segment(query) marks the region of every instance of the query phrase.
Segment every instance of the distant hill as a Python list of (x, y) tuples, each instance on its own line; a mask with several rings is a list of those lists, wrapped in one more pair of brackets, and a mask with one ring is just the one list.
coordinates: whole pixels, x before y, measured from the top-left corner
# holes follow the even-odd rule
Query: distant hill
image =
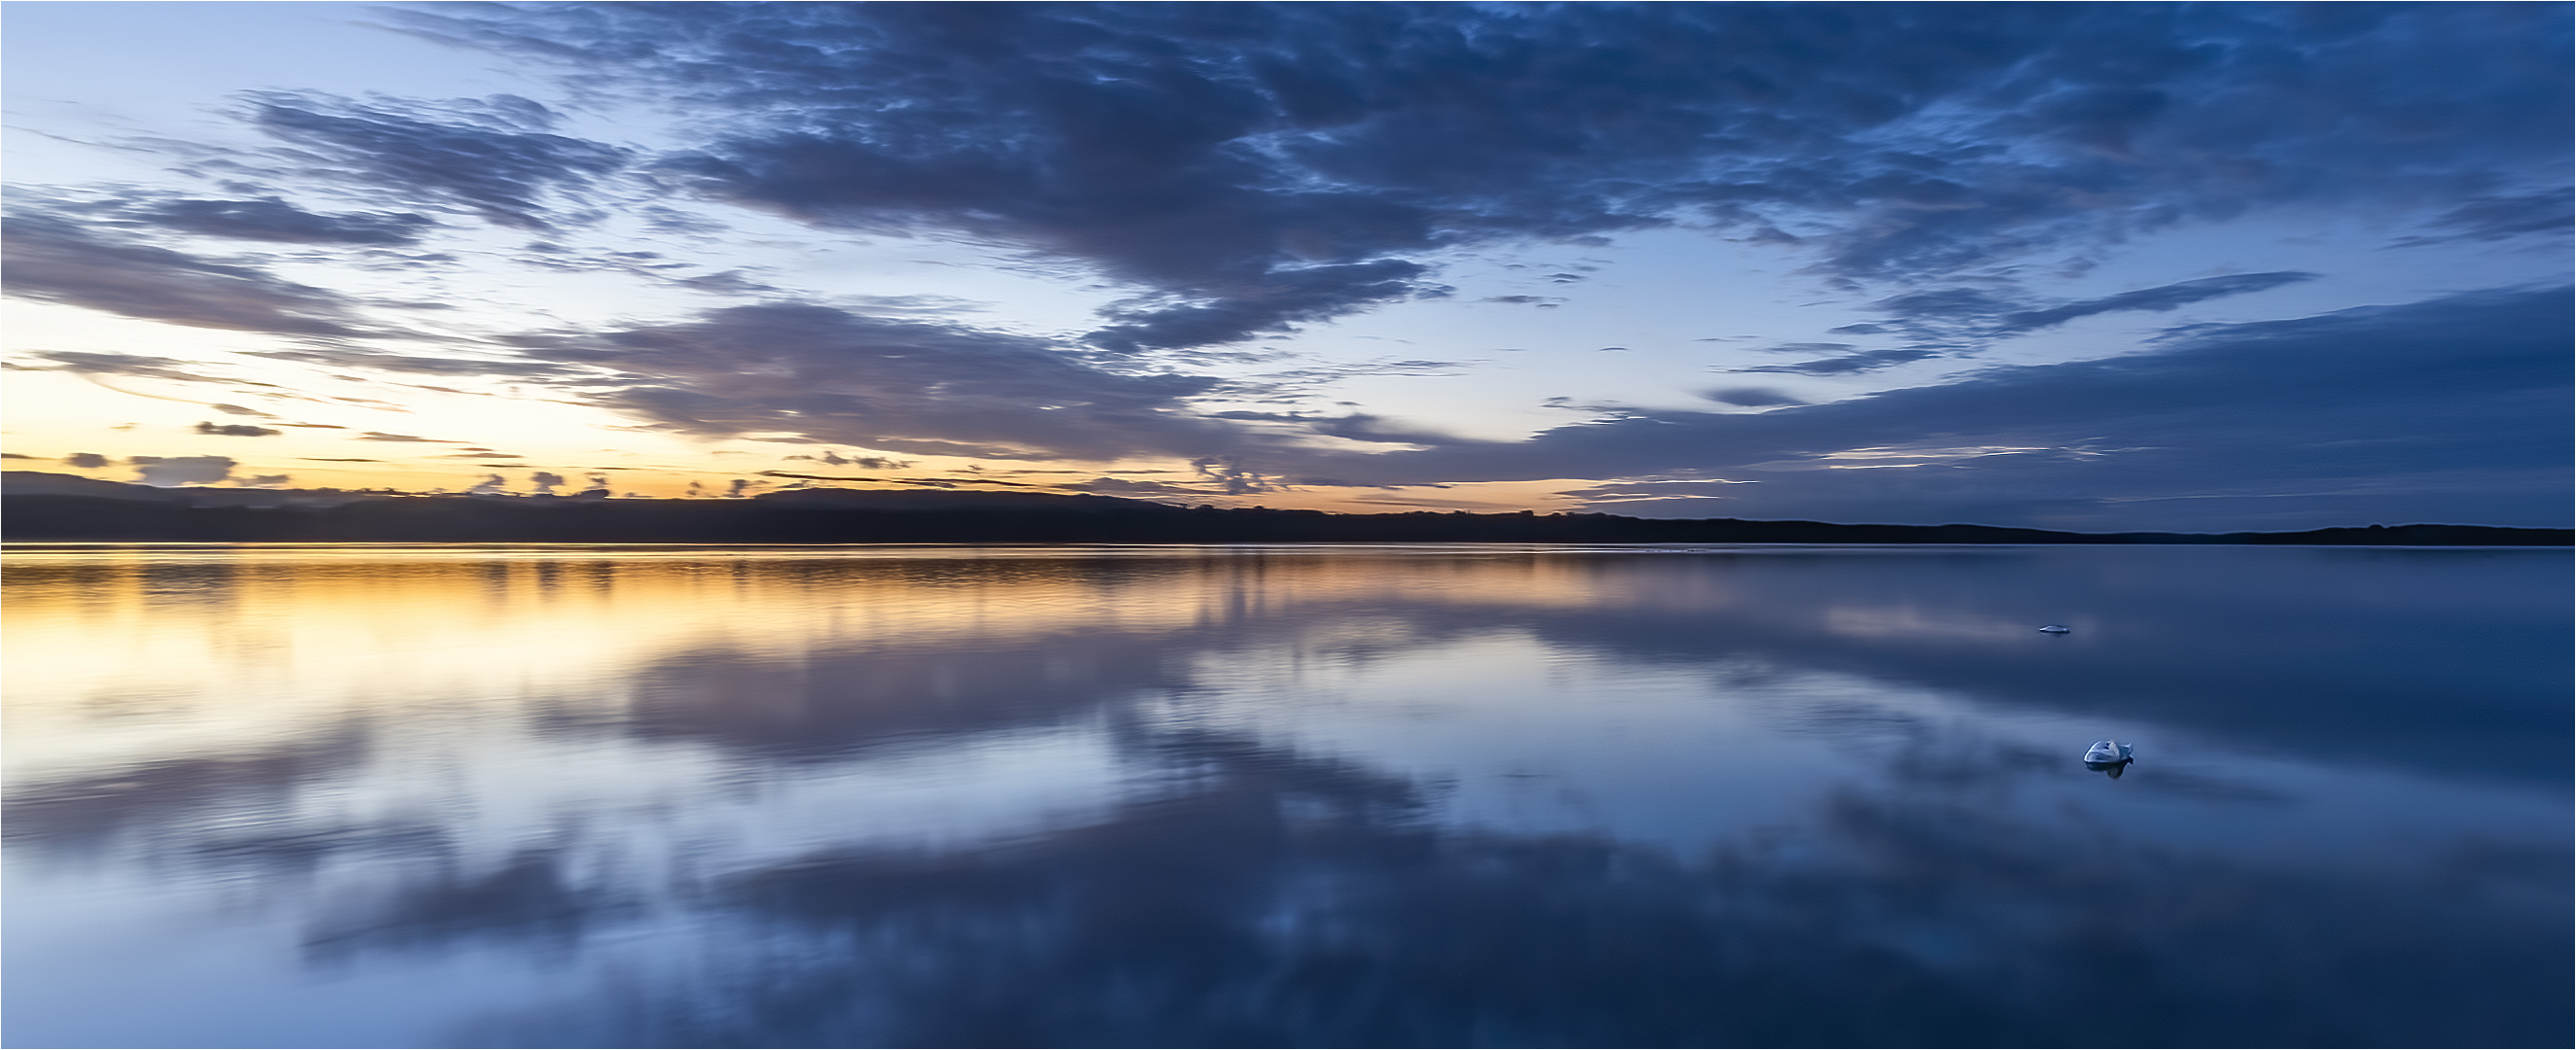
[(1098, 495), (944, 490), (866, 490), (819, 488), (767, 493), (750, 498), (764, 506), (910, 512), (971, 510), (996, 511), (1127, 512), (1132, 513), (1178, 512), (1186, 509), (1156, 502)]
[(2079, 533), (1960, 524), (1929, 526), (1717, 519), (1642, 519), (1603, 514), (1484, 514), (1424, 512), (1361, 515), (1259, 508), (1184, 507), (1108, 496), (958, 491), (807, 489), (742, 499), (641, 500), (499, 495), (414, 496), (311, 490), (153, 488), (46, 472), (0, 472), (0, 539), (25, 542), (428, 542), (833, 544), (838, 543), (1113, 543), (1448, 542), (1902, 544), (2254, 544), (2412, 546), (2565, 546), (2576, 540), (2571, 530), (2425, 524), (2276, 533)]

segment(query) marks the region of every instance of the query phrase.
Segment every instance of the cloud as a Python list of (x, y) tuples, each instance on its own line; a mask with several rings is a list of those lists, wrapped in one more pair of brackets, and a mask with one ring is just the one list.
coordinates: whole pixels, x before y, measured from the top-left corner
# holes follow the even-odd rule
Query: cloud
[(1090, 334), (1089, 343), (1118, 351), (1182, 348), (1237, 341), (1262, 333), (1289, 330), (1294, 322), (1330, 319), (1380, 303), (1435, 295), (1440, 291), (1419, 281), (1429, 268), (1404, 260), (1377, 260), (1341, 265), (1266, 269), (1257, 280), (1246, 280), (1213, 296), (1205, 286), (1147, 300), (1146, 305), (1111, 308), (1106, 314), (1117, 323)]
[(2569, 293), (2559, 290), (2474, 294), (2283, 321), (2187, 327), (2172, 334), (2152, 352), (2101, 360), (1990, 369), (1958, 381), (1764, 413), (1654, 412), (1550, 430), (1525, 441), (1464, 443), (1383, 455), (1271, 454), (1246, 461), (1265, 472), (1327, 475), (1362, 484), (1590, 478), (1719, 478), (1760, 481), (1662, 511), (1678, 515), (2122, 529), (2307, 528), (2375, 520), (2565, 527), (2568, 502)]
[(1785, 373), (1824, 376), (1874, 371), (1940, 355), (1934, 351), (1914, 348), (1894, 348), (1859, 352), (1842, 356), (1781, 365), (1757, 366), (1728, 370), (1740, 373)]
[(2255, 292), (2314, 279), (2318, 274), (2290, 271), (2230, 275), (2193, 280), (2041, 309), (2016, 312), (2004, 316), (1997, 327), (2000, 332), (2020, 333), (2057, 325), (2085, 316), (2118, 311), (2145, 311), (2166, 312), (2188, 305), (2212, 299)]
[(214, 484), (228, 479), (237, 461), (225, 456), (202, 456), (170, 457), (136, 456), (127, 460), (137, 471), (136, 481), (142, 484), (159, 487)]
[(1363, 413), (1353, 413), (1342, 416), (1308, 419), (1304, 421), (1308, 429), (1315, 433), (1350, 440), (1375, 443), (1439, 445), (1460, 443), (1463, 439), (1441, 432), (1394, 422), (1379, 416)]
[(1887, 315), (1882, 321), (1835, 328), (1838, 334), (1899, 334), (1912, 340), (1906, 347), (1850, 353), (1853, 343), (1785, 343), (1761, 349), (1772, 352), (1810, 352), (1843, 354), (1802, 363), (1734, 370), (1825, 375), (1870, 371), (1931, 356), (1967, 356), (1982, 350), (1986, 344), (2099, 314), (2131, 311), (2166, 312), (2213, 299), (2253, 293), (2315, 279), (2318, 274), (2296, 271), (2274, 271), (2196, 279), (2090, 299), (2044, 304), (1998, 288), (1956, 287), (1919, 289), (1873, 302), (1870, 307)]
[(762, 433), (796, 434), (815, 441), (920, 454), (1111, 459), (1130, 454), (1208, 454), (1242, 442), (1240, 430), (1189, 414), (1184, 399), (1212, 388), (1213, 379), (1177, 374), (1125, 374), (1102, 370), (1042, 340), (957, 326), (863, 316), (824, 306), (783, 303), (712, 310), (689, 322), (580, 335), (540, 334), (510, 340), (532, 360), (606, 370), (610, 377), (584, 381), (589, 400), (675, 431), (714, 437)]
[(390, 192), (407, 202), (460, 204), (497, 225), (534, 230), (550, 230), (543, 199), (556, 189), (579, 187), (626, 164), (628, 153), (620, 148), (548, 133), (559, 119), (543, 105), (512, 95), (430, 102), (378, 98), (360, 101), (316, 93), (259, 92), (248, 95), (251, 122), (265, 132), (314, 152), (323, 160), (344, 166), (345, 179)]
[(385, 442), (426, 442), (449, 443), (446, 439), (433, 439), (415, 436), (394, 434), (381, 432), (365, 432), (354, 440)]
[(765, 293), (781, 291), (776, 287), (751, 280), (737, 271), (728, 270), (694, 277), (675, 279), (674, 283), (696, 290), (719, 294), (739, 295), (753, 293)]
[(1744, 407), (1768, 407), (1805, 404), (1806, 402), (1778, 390), (1766, 387), (1736, 387), (1705, 391), (1700, 396), (1717, 402)]
[(807, 458), (815, 459), (834, 466), (853, 465), (873, 470), (898, 469), (911, 466), (909, 461), (874, 456), (844, 457), (831, 450), (827, 450), (819, 457), (785, 457), (789, 459)]
[[(1757, 481), (1737, 481), (1726, 479), (1665, 479), (1657, 480), (1615, 482), (1567, 491), (1564, 495), (1582, 500), (1586, 508), (1625, 514), (1636, 511), (1622, 504), (1656, 502), (1664, 505), (1654, 509), (1670, 511), (1679, 501), (1726, 499), (1738, 494), (1727, 491), (1729, 486), (1761, 483)], [(1715, 514), (1717, 508), (1701, 507), (1703, 511)]]
[(882, 479), (866, 476), (825, 475), (772, 470), (758, 472), (762, 477), (784, 478), (811, 481), (874, 481)]
[(112, 464), (108, 457), (93, 453), (74, 453), (63, 457), (62, 461), (65, 465), (80, 469), (104, 469)]
[[(489, 375), (519, 377), (535, 377), (562, 374), (566, 369), (556, 366), (517, 360), (504, 360), (460, 355), (440, 356), (404, 355), (350, 348), (306, 348), (302, 349), (247, 352), (253, 356), (346, 368), (360, 368), (393, 372), (430, 375)], [(464, 392), (432, 387), (451, 394)]]
[(354, 302), (336, 293), (283, 280), (257, 267), (213, 262), (160, 247), (106, 240), (60, 218), (31, 211), (12, 214), (0, 233), (0, 279), (5, 279), (7, 294), (185, 326), (298, 335), (347, 336), (367, 334), (350, 314)]
[[(2399, 213), (2464, 193), (2564, 182), (2566, 11), (2552, 7), (1958, 6), (1720, 5), (701, 5), (453, 5), (391, 15), (415, 33), (557, 64), (584, 87), (625, 90), (700, 116), (701, 144), (652, 162), (655, 173), (708, 196), (838, 229), (961, 233), (1075, 263), (1138, 289), (1090, 339), (1116, 351), (1218, 343), (1440, 291), (1427, 269), (1447, 250), (1485, 240), (1575, 239), (1684, 222), (1803, 248), (1829, 279), (1925, 284), (2043, 250), (2105, 245), (2144, 230), (2285, 203)], [(2390, 69), (2450, 71), (2443, 77), (2389, 77)]]
[(242, 383), (242, 380), (203, 375), (178, 368), (192, 363), (142, 355), (65, 351), (45, 351), (32, 354), (36, 358), (52, 362), (57, 366), (54, 370), (81, 375), (119, 375), (184, 382)]
[(197, 434), (215, 436), (254, 437), (274, 436), (282, 434), (282, 430), (243, 424), (218, 424), (210, 422), (201, 422), (193, 428)]
[(425, 216), (408, 213), (351, 213), (328, 215), (304, 211), (274, 196), (247, 200), (179, 199), (165, 201), (142, 213), (158, 226), (182, 232), (238, 239), (298, 244), (408, 245), (416, 242), (425, 230), (437, 224)]
[(1087, 481), (1057, 486), (1065, 490), (1094, 494), (1146, 497), (1205, 497), (1216, 494), (1206, 489), (1154, 481), (1101, 477), (1097, 477)]
[[(1360, 361), (1322, 361), (1291, 369), (1229, 378), (1211, 389), (1210, 395), (1221, 399), (1280, 405), (1298, 404), (1327, 393), (1333, 386), (1349, 379), (1374, 376), (1401, 376), (1432, 377), (1460, 375), (1465, 362), (1437, 360), (1400, 360), (1376, 359)], [(1243, 416), (1220, 412), (1221, 416), (1237, 418), (1272, 418), (1273, 414), (1259, 413)]]
[(2012, 312), (2019, 304), (2004, 296), (1986, 289), (1954, 287), (1911, 292), (1872, 303), (1872, 307), (1905, 322), (1955, 322), (1988, 320)]
[(2467, 240), (2492, 241), (2530, 234), (2565, 234), (2576, 227), (2576, 209), (2571, 209), (2570, 197), (2576, 190), (2562, 188), (2521, 196), (2486, 196), (2464, 203), (2427, 224), (2431, 228), (2450, 232), (2406, 237), (2395, 242), (2395, 246), (2408, 247)]

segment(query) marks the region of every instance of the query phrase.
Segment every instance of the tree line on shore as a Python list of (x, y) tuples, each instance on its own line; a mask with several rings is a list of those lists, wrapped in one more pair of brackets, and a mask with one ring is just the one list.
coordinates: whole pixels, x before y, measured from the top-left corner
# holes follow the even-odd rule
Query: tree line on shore
[(1430, 512), (1343, 514), (1306, 510), (1171, 505), (1116, 497), (950, 491), (799, 490), (743, 499), (596, 499), (530, 496), (407, 496), (298, 490), (167, 490), (82, 479), (73, 487), (21, 476), (6, 497), (0, 535), (15, 542), (424, 542), (837, 544), (842, 543), (1400, 543), (1414, 542), (1922, 544), (2285, 544), (2444, 546), (2564, 546), (2576, 537), (2570, 530), (2430, 524), (2333, 528), (2276, 533), (2084, 533), (1964, 524), (1925, 526), (1727, 519), (1647, 519), (1595, 513), (1504, 513)]

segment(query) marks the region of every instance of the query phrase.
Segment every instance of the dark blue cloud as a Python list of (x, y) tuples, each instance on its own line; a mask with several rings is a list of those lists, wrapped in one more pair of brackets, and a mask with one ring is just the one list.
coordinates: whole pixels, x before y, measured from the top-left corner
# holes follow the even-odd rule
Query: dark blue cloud
[(1935, 351), (1918, 348), (1890, 348), (1847, 354), (1839, 356), (1779, 365), (1755, 366), (1729, 370), (1740, 373), (1776, 373), (1814, 375), (1818, 376), (1848, 374), (1873, 371), (1939, 355)]
[(1828, 277), (1916, 283), (2047, 247), (2100, 244), (2151, 227), (2289, 203), (2400, 210), (2478, 194), (2507, 199), (2565, 181), (2568, 12), (2557, 5), (1655, 4), (1651, 5), (870, 3), (430, 5), (403, 17), (413, 32), (561, 63), (579, 82), (685, 104), (704, 118), (705, 143), (658, 166), (713, 197), (847, 228), (963, 231), (1085, 264), (1148, 293), (1113, 310), (1096, 343), (1120, 350), (1218, 343), (1426, 293), (1433, 252), (1484, 239), (1571, 238), (1679, 222), (1713, 223), (1757, 239), (1808, 243)]
[(2576, 196), (2576, 189), (2564, 187), (2528, 195), (2483, 197), (2461, 204), (2426, 225), (2435, 232), (2400, 239), (2396, 246), (2407, 247), (2461, 240), (2492, 241), (2532, 234), (2566, 234), (2576, 227), (2576, 208), (2571, 208), (2571, 196)]
[[(1991, 339), (2056, 326), (2085, 316), (2124, 311), (2166, 312), (2208, 300), (2257, 292), (2317, 278), (2316, 273), (2278, 271), (2203, 278), (2100, 297), (2041, 306), (1995, 290), (1967, 287), (1928, 289), (1890, 297), (1870, 305), (1890, 316), (1878, 324), (1849, 326), (1836, 330), (1864, 334), (1883, 332), (1935, 334), (1955, 339)], [(1834, 348), (1841, 344), (1787, 344), (1776, 349)]]
[(688, 322), (586, 334), (533, 334), (511, 340), (528, 358), (549, 367), (573, 365), (603, 372), (598, 380), (568, 380), (595, 402), (680, 432), (704, 435), (791, 434), (822, 442), (909, 453), (1022, 458), (1064, 457), (1111, 459), (1130, 454), (1201, 455), (1230, 449), (1244, 439), (1233, 425), (1192, 415), (1183, 400), (1213, 388), (1214, 379), (1174, 374), (1127, 374), (1103, 370), (1042, 340), (950, 325), (869, 317), (819, 305), (777, 303), (709, 311)]
[(402, 245), (414, 244), (425, 230), (436, 225), (432, 219), (412, 213), (369, 213), (319, 214), (303, 210), (272, 196), (249, 200), (177, 199), (161, 202), (143, 214), (157, 225), (182, 232), (238, 239), (297, 244)]
[(1958, 382), (1756, 414), (1630, 413), (1627, 418), (1551, 430), (1527, 441), (1464, 443), (1371, 457), (1331, 456), (1251, 464), (1277, 474), (1327, 474), (1361, 484), (1576, 478), (1709, 478), (1750, 484), (1603, 489), (1602, 496), (1702, 495), (1723, 498), (1616, 504), (1620, 513), (1910, 522), (1956, 521), (2072, 528), (2303, 528), (2380, 519), (2564, 527), (2570, 514), (2570, 293), (2489, 293), (2281, 321), (2184, 329), (2155, 352), (2102, 360), (1992, 369)]
[(1772, 407), (1807, 403), (1778, 390), (1764, 387), (1736, 387), (1718, 389), (1704, 392), (1701, 396), (1720, 403), (1745, 407)]
[(2317, 274), (2291, 271), (2231, 275), (2193, 280), (2045, 308), (2014, 312), (2001, 318), (1997, 327), (2000, 332), (2020, 333), (2058, 325), (2082, 317), (2111, 312), (2130, 311), (2170, 312), (2180, 307), (2217, 298), (2250, 293), (2316, 278)]
[(2054, 327), (2085, 317), (2114, 312), (2166, 312), (2214, 299), (2257, 292), (2314, 279), (2319, 275), (2297, 271), (2273, 271), (2196, 279), (2090, 299), (2044, 303), (1995, 288), (1951, 287), (1912, 291), (1869, 304), (1886, 315), (1879, 322), (1845, 326), (1832, 330), (1841, 334), (1894, 334), (1908, 339), (1906, 346), (1854, 352), (1850, 343), (1788, 343), (1762, 349), (1770, 351), (1834, 353), (1838, 356), (1790, 364), (1742, 368), (1733, 371), (1830, 375), (1872, 371), (1928, 357), (1972, 355), (1995, 341)]
[(559, 118), (543, 105), (515, 96), (433, 102), (376, 99), (363, 102), (315, 93), (265, 92), (249, 96), (251, 122), (266, 133), (304, 148), (335, 170), (313, 173), (391, 191), (406, 202), (458, 204), (501, 226), (548, 230), (546, 198), (551, 191), (582, 185), (627, 163), (624, 149), (550, 133)]
[(1280, 330), (1293, 322), (1319, 320), (1350, 313), (1361, 304), (1440, 294), (1441, 289), (1419, 282), (1427, 267), (1403, 260), (1376, 260), (1365, 263), (1274, 269), (1226, 297), (1191, 301), (1185, 294), (1107, 310), (1113, 325), (1090, 334), (1089, 342), (1105, 349), (1126, 352), (1158, 348), (1178, 348), (1236, 341), (1264, 331)]

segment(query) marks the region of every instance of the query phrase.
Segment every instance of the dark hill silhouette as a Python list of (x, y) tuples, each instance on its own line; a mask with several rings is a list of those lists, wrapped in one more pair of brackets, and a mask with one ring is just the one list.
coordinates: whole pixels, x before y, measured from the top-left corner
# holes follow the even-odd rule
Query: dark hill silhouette
[(756, 503), (772, 506), (906, 512), (959, 510), (1147, 513), (1180, 511), (1186, 509), (1149, 501), (1096, 495), (944, 490), (867, 490), (816, 488), (762, 494), (751, 498)]
[(1186, 507), (1108, 496), (956, 491), (809, 489), (738, 499), (629, 500), (582, 497), (480, 495), (420, 496), (323, 490), (161, 489), (38, 472), (0, 473), (0, 536), (19, 542), (444, 542), (822, 544), (845, 543), (1106, 543), (1451, 542), (1907, 544), (2291, 544), (2445, 546), (2562, 546), (2571, 544), (2571, 530), (2425, 524), (2276, 533), (2079, 533), (1961, 524), (1931, 526), (1716, 519), (1642, 519), (1603, 514), (1421, 512), (1359, 515), (1261, 508)]

